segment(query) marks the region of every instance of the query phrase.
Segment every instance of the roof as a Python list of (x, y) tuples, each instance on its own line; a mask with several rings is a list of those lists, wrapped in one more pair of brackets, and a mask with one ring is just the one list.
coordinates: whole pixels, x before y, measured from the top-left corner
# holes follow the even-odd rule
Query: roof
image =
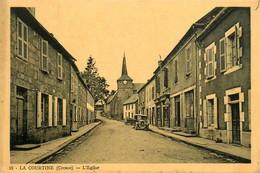
[(127, 75), (123, 75), (116, 81), (123, 80), (132, 81), (134, 80)]
[(137, 91), (145, 85), (145, 83), (133, 83), (133, 90), (136, 90)]
[(185, 43), (195, 32), (196, 29), (198, 28), (202, 28), (206, 27), (208, 23), (212, 21), (216, 16), (223, 8), (224, 7), (216, 7), (193, 24), (191, 26), (189, 29), (177, 44), (173, 49), (167, 56), (163, 61), (161, 65), (162, 66), (157, 67), (157, 69), (153, 72), (156, 73), (160, 70), (161, 67), (165, 65), (172, 56), (173, 55), (177, 53), (178, 51)]
[(208, 34), (218, 21), (222, 20), (232, 9), (237, 8), (235, 7), (226, 7), (222, 9), (216, 16), (204, 29), (198, 36), (196, 40), (198, 41), (202, 39)]
[(133, 94), (132, 96), (123, 103), (123, 105), (133, 103), (137, 101), (138, 99), (138, 94)]
[(117, 95), (118, 91), (117, 90), (114, 94), (108, 97), (107, 103), (109, 103), (113, 100), (116, 95)]

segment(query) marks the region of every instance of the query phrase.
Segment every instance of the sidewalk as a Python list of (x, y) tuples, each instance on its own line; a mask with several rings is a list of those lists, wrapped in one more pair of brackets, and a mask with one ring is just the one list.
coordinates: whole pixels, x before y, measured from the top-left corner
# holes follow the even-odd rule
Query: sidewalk
[(54, 140), (48, 142), (42, 143), (40, 147), (30, 150), (24, 151), (20, 151), (14, 150), (10, 151), (10, 163), (14, 164), (17, 163), (23, 164), (28, 163), (33, 164), (41, 162), (41, 161), (55, 153), (62, 149), (75, 140), (85, 134), (89, 132), (103, 122), (100, 121), (99, 122), (95, 122), (93, 123), (80, 128), (78, 132), (72, 132), (72, 135)]
[(239, 160), (242, 162), (249, 163), (251, 162), (251, 149), (249, 148), (244, 147), (240, 146), (236, 146), (231, 144), (219, 143), (214, 142), (216, 141), (206, 139), (199, 137), (186, 137), (178, 135), (162, 130), (158, 129), (159, 128), (151, 125), (149, 127), (150, 131), (157, 133), (170, 138), (177, 141), (181, 141), (185, 143), (211, 151), (216, 153), (219, 154)]

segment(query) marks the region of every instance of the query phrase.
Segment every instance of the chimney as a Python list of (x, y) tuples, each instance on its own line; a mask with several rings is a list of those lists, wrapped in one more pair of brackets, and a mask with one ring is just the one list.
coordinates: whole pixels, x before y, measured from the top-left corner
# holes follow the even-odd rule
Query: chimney
[(162, 66), (161, 65), (163, 61), (161, 60), (158, 61), (158, 66)]
[(160, 67), (163, 61), (161, 59), (161, 55), (159, 55), (160, 59), (158, 62), (158, 66)]

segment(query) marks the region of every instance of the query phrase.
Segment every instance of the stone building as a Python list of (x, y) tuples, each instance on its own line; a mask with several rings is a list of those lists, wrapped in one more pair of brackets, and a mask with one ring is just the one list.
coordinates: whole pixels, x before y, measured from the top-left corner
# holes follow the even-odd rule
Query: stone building
[(245, 146), (251, 146), (251, 114), (250, 108), (251, 90), (250, 65), (251, 59), (250, 52), (251, 48), (250, 37), (250, 8), (223, 8), (210, 24), (205, 28), (197, 38), (198, 52), (199, 57), (198, 60), (198, 85), (199, 91), (198, 95), (199, 99), (198, 105), (200, 118), (200, 126), (199, 135), (204, 138), (221, 141), (228, 143), (236, 143)]
[[(70, 113), (71, 107), (71, 72), (76, 66), (74, 63), (75, 60), (54, 37), (53, 34), (49, 33), (34, 17), (35, 12), (34, 9), (20, 8), (11, 8), (10, 19), (10, 58), (11, 66), (10, 111), (10, 139), (11, 147), (17, 144), (35, 143), (39, 143), (65, 136), (70, 135), (72, 126)], [(84, 102), (79, 104), (83, 107), (86, 102), (85, 93), (78, 98)], [(82, 83), (80, 92), (84, 93), (86, 89)], [(75, 75), (76, 79), (80, 80), (79, 75)]]
[(159, 61), (158, 67), (154, 72), (156, 84), (156, 96), (155, 100), (156, 108), (156, 116), (157, 114), (156, 123), (158, 126), (172, 128), (187, 133), (197, 133), (198, 124), (196, 106), (196, 97), (197, 91), (196, 87), (197, 73), (196, 68), (197, 50), (195, 40), (197, 36), (215, 16), (219, 12), (221, 8), (215, 8), (207, 14), (193, 24), (169, 54), (163, 61)]
[(117, 89), (115, 93), (108, 98), (105, 108), (105, 112), (107, 116), (113, 118), (113, 119), (122, 120), (123, 118), (123, 103), (134, 94), (141, 88), (143, 84), (141, 83), (133, 83), (133, 79), (128, 76), (126, 64), (126, 59), (124, 54), (122, 66), (122, 71), (121, 76), (117, 81)]
[(138, 94), (133, 94), (132, 96), (123, 103), (123, 117), (124, 115), (123, 119), (131, 118), (133, 119), (135, 114), (139, 113), (138, 112)]

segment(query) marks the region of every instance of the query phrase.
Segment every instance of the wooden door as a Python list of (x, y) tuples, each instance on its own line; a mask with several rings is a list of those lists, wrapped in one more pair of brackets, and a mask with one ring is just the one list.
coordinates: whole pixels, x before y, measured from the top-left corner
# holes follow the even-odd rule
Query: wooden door
[(17, 144), (24, 144), (26, 141), (26, 125), (27, 127), (26, 122), (26, 112), (24, 106), (24, 99), (20, 98), (17, 98)]
[(241, 144), (240, 143), (240, 120), (239, 107), (239, 103), (235, 103), (237, 104), (233, 104), (231, 105), (232, 121), (232, 139), (233, 143)]

